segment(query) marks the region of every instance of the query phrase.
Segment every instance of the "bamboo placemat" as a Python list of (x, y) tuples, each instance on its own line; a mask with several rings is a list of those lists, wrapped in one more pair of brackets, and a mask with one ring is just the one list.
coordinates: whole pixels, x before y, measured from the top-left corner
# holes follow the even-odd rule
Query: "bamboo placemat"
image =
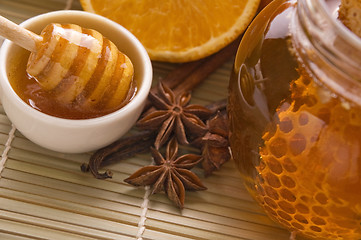
[[(0, 106), (0, 149), (2, 156), (0, 163), (0, 239), (155, 239), (159, 240), (184, 239), (219, 239), (280, 240), (289, 238), (289, 233), (271, 221), (266, 216), (246, 191), (232, 161), (225, 164), (220, 171), (207, 178), (201, 177), (208, 190), (200, 192), (186, 192), (185, 210), (179, 211), (163, 194), (149, 195), (149, 188), (136, 188), (127, 184), (122, 181), (143, 165), (149, 165), (151, 161), (149, 154), (139, 155), (108, 167), (114, 174), (111, 180), (97, 180), (90, 174), (80, 172), (80, 165), (88, 161), (90, 154), (65, 154), (49, 151), (34, 144), (21, 135), (7, 118)], [(64, 0), (0, 0), (0, 14), (18, 23), (38, 14), (68, 8), (82, 10), (78, 1), (71, 2)], [(193, 103), (206, 104), (212, 101), (225, 98), (232, 61), (230, 61), (215, 72), (200, 86), (193, 93)], [(155, 81), (167, 74), (176, 65), (157, 62), (153, 62)], [(198, 175), (203, 176), (201, 169), (195, 169)]]

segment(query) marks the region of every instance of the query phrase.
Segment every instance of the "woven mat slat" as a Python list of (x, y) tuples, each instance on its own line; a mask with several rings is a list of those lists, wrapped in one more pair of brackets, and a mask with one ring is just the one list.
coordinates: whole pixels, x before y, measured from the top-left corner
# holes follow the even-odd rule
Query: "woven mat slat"
[(13, 240), (28, 240), (29, 238), (24, 236), (20, 236), (16, 233), (12, 233), (7, 231), (0, 231), (0, 239)]
[[(67, 210), (61, 205), (56, 208), (51, 207), (52, 203), (46, 204), (44, 202), (36, 203), (32, 202), (33, 198), (35, 200), (41, 201), (40, 197), (28, 195), (29, 200), (21, 200), (21, 193), (16, 194), (14, 190), (12, 193), (15, 194), (14, 199), (0, 197), (0, 204), (2, 205), (0, 209), (20, 214), (27, 215), (39, 218), (39, 222), (33, 223), (37, 225), (42, 223), (41, 219), (51, 220), (55, 223), (53, 227), (56, 227), (56, 222), (62, 222), (70, 225), (86, 227), (96, 229), (105, 233), (110, 232), (120, 236), (124, 235), (128, 236), (132, 236), (137, 227), (133, 225), (128, 224), (115, 220), (111, 217), (105, 218), (96, 217), (96, 215), (92, 215), (92, 211), (88, 212), (90, 213), (75, 211), (77, 209)], [(59, 239), (55, 235), (53, 239)], [(20, 207), (21, 211), (18, 211)]]
[[(88, 239), (98, 238), (99, 239), (115, 239), (119, 237), (117, 233), (106, 232), (96, 229), (91, 226), (87, 227), (70, 224), (65, 222), (55, 221), (54, 220), (41, 218), (28, 215), (21, 214), (14, 212), (4, 211), (0, 210), (0, 214), (2, 219), (8, 222), (19, 222), (24, 224), (31, 225), (31, 228), (38, 227), (38, 232), (40, 227), (43, 231), (47, 231), (48, 229), (52, 229), (60, 232), (71, 233), (72, 235), (76, 234), (78, 239), (82, 237), (86, 237)], [(130, 237), (123, 235), (121, 239), (134, 239)], [(0, 233), (0, 239), (10, 239), (8, 238), (2, 238)], [(50, 239), (51, 239), (55, 236), (51, 234)], [(23, 231), (25, 232), (25, 228)]]

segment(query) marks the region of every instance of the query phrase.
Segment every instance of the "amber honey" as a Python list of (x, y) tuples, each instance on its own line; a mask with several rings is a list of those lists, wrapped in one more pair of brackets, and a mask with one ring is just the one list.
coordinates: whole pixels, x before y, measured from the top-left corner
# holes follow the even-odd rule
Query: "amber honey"
[[(81, 95), (74, 101), (70, 103), (65, 103), (57, 99), (55, 91), (50, 90), (44, 90), (37, 81), (26, 72), (26, 68), (30, 52), (21, 49), (12, 56), (10, 60), (8, 72), (8, 77), (12, 87), (19, 97), (30, 106), (37, 110), (52, 116), (69, 119), (86, 119), (100, 117), (113, 112), (119, 109), (128, 103), (133, 98), (137, 91), (137, 86), (135, 86), (130, 96), (127, 101), (114, 107), (106, 108), (101, 104), (89, 106), (84, 106)], [(135, 78), (136, 84), (138, 83)]]
[[(313, 75), (307, 67), (307, 63), (302, 62), (298, 56), (289, 29), (291, 16), (297, 5), (294, 1), (275, 1), (252, 24), (252, 32), (245, 35), (238, 52), (229, 87), (229, 99), (230, 139), (233, 156), (245, 181), (246, 187), (271, 218), (296, 234), (313, 239), (361, 239), (361, 103), (348, 100), (348, 96), (343, 96), (329, 88), (327, 84)], [(326, 1), (328, 7), (334, 10), (336, 1)]]

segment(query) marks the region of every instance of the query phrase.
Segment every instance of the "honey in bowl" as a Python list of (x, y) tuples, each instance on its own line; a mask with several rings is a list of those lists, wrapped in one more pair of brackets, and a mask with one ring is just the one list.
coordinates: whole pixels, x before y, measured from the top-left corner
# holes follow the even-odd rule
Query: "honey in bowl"
[(127, 56), (120, 52), (114, 44), (95, 30), (85, 29), (73, 24), (49, 24), (42, 32), (41, 36), (43, 40), (38, 44), (35, 52), (30, 53), (24, 50), (13, 56), (8, 73), (8, 77), (14, 90), (27, 104), (40, 111), (53, 116), (70, 119), (85, 119), (99, 117), (115, 111), (128, 103), (134, 96), (137, 90), (136, 81), (133, 77), (133, 65)]
[(229, 88), (229, 103), (230, 137), (232, 153), (235, 160), (245, 181), (246, 187), (271, 218), (296, 234), (313, 239), (361, 239), (361, 104), (359, 93), (361, 89), (360, 69), (361, 41), (336, 20), (339, 1), (290, 1), (274, 0), (254, 21), (242, 40), (237, 54)]

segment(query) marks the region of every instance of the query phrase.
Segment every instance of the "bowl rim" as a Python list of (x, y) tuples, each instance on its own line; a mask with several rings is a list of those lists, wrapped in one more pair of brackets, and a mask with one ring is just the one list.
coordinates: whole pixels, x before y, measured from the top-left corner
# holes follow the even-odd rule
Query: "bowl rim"
[(30, 18), (18, 25), (28, 27), (35, 21), (48, 16), (61, 16), (70, 14), (89, 17), (95, 19), (95, 21), (101, 21), (110, 26), (117, 29), (128, 38), (129, 38), (137, 50), (138, 53), (141, 57), (141, 63), (143, 72), (142, 83), (133, 99), (127, 104), (121, 108), (113, 112), (100, 117), (85, 119), (69, 119), (52, 116), (35, 109), (23, 101), (14, 90), (8, 80), (6, 68), (8, 58), (10, 55), (9, 51), (15, 44), (10, 41), (5, 39), (0, 49), (0, 80), (1, 88), (3, 88), (3, 95), (7, 95), (6, 97), (11, 101), (15, 101), (16, 104), (34, 117), (45, 122), (52, 122), (53, 125), (63, 125), (65, 124), (70, 127), (79, 127), (83, 128), (97, 124), (106, 124), (124, 116), (133, 112), (132, 110), (136, 109), (144, 104), (150, 90), (152, 84), (153, 72), (151, 61), (146, 50), (139, 40), (128, 30), (119, 24), (107, 18), (93, 13), (77, 10), (59, 10), (38, 15)]

